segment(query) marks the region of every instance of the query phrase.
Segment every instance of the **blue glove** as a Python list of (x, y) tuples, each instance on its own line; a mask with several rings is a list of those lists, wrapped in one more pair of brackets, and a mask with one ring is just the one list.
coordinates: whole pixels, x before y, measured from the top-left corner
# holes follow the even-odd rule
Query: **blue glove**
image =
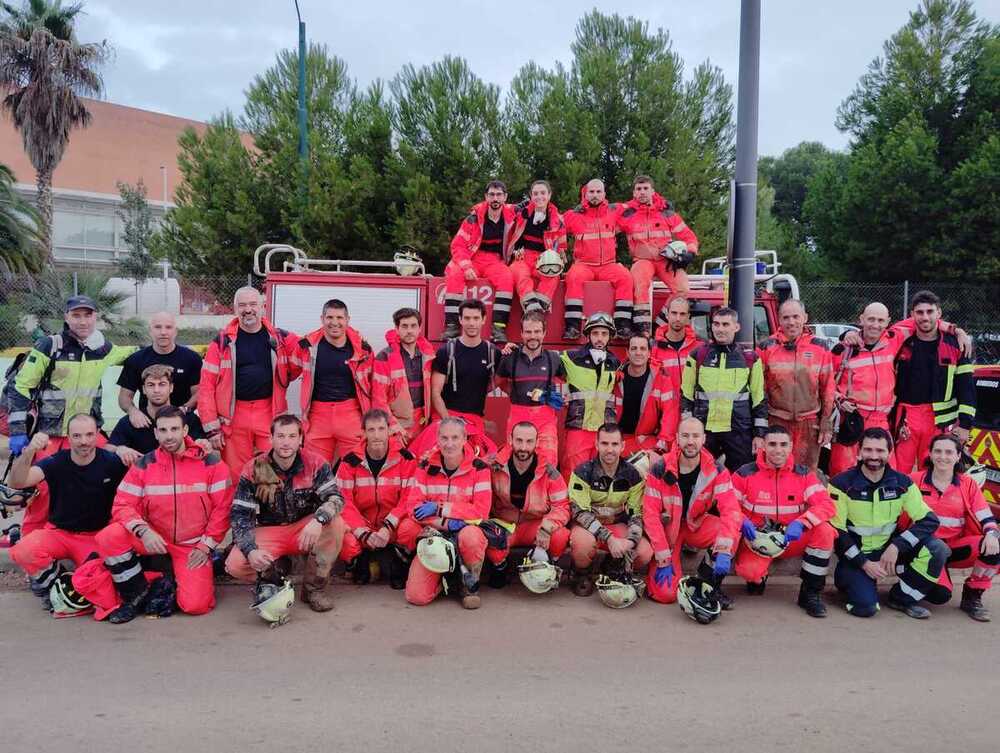
[(417, 506), (414, 511), (414, 516), (416, 520), (420, 521), (437, 515), (439, 507), (437, 503), (428, 501)]
[(756, 528), (752, 522), (748, 519), (744, 519), (741, 525), (741, 534), (744, 539), (751, 541), (756, 537)]
[(27, 435), (21, 434), (9, 436), (9, 452), (11, 457), (16, 457), (20, 455), (29, 442)]
[(785, 539), (787, 545), (800, 539), (804, 531), (804, 526), (800, 521), (795, 520), (786, 527), (785, 534)]
[(662, 587), (665, 583), (670, 588), (674, 573), (672, 564), (668, 564), (667, 566), (661, 567), (657, 567), (654, 574), (654, 578), (657, 585)]
[(553, 386), (542, 395), (542, 402), (555, 410), (559, 410), (563, 407), (564, 403), (563, 395), (559, 389)]
[(716, 555), (715, 556), (715, 563), (713, 569), (713, 573), (717, 576), (723, 576), (730, 573), (732, 557), (729, 553), (721, 553)]
[(465, 522), (460, 520), (450, 519), (447, 522), (447, 530), (451, 532), (456, 532), (460, 530), (466, 526)]

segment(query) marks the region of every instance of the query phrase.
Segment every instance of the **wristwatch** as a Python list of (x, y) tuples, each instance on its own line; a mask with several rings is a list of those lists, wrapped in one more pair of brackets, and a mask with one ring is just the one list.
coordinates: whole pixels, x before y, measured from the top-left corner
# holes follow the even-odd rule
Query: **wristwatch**
[(328, 524), (332, 519), (332, 517), (329, 512), (321, 508), (316, 510), (314, 514), (315, 519), (319, 522), (324, 526)]

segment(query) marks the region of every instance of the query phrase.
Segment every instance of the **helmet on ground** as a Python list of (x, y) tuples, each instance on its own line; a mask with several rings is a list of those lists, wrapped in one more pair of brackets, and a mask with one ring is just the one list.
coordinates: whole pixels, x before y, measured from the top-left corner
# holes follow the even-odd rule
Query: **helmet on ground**
[(255, 612), (259, 616), (273, 627), (283, 624), (289, 619), (291, 609), (295, 599), (294, 589), (290, 580), (284, 579), (281, 584), (266, 582), (258, 584), (255, 594), (255, 600), (251, 607)]
[(49, 596), (53, 616), (59, 618), (80, 616), (93, 611), (93, 605), (72, 585), (72, 572), (61, 572), (50, 587)]
[(431, 535), (420, 539), (417, 544), (416, 555), (421, 564), (431, 572), (442, 574), (454, 572), (457, 564), (457, 553), (453, 543), (436, 532), (436, 535)]
[(836, 438), (837, 443), (843, 445), (854, 445), (860, 440), (864, 429), (864, 420), (856, 410), (852, 412), (841, 412), (839, 416), (839, 425)]
[(640, 450), (627, 457), (626, 462), (636, 468), (642, 478), (646, 478), (651, 466), (649, 455), (645, 450)]
[(782, 527), (768, 518), (762, 526), (757, 527), (757, 532), (753, 540), (747, 542), (750, 549), (761, 556), (773, 558), (781, 555), (787, 546)]
[(597, 312), (589, 317), (584, 325), (583, 330), (584, 334), (588, 333), (593, 329), (600, 327), (606, 328), (613, 334), (616, 330), (614, 321), (610, 315), (605, 312)]
[(396, 252), (393, 259), (397, 273), (402, 276), (413, 276), (419, 271), (422, 261), (416, 251), (411, 248), (405, 247)]
[(641, 581), (632, 577), (627, 576), (621, 579), (613, 578), (601, 573), (596, 580), (596, 585), (599, 597), (606, 606), (617, 609), (629, 607), (637, 601), (641, 594)]
[(677, 589), (677, 602), (684, 613), (700, 624), (708, 624), (718, 618), (721, 612), (721, 607), (714, 588), (707, 580), (694, 576), (687, 576), (680, 579)]
[(533, 593), (540, 594), (546, 593), (558, 587), (562, 572), (560, 568), (549, 562), (534, 561), (527, 555), (518, 569), (518, 576), (524, 586)]
[(562, 273), (564, 265), (562, 258), (556, 250), (548, 249), (539, 256), (535, 266), (540, 275), (547, 277), (557, 277)]

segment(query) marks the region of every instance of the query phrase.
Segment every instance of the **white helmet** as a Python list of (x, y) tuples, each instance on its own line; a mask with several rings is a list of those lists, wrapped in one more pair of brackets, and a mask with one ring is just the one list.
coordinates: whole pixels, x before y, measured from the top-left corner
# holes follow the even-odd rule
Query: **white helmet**
[(290, 618), (290, 611), (294, 603), (295, 598), (294, 589), (290, 580), (285, 579), (281, 585), (265, 582), (259, 584), (256, 589), (255, 600), (251, 607), (257, 615), (269, 623), (272, 628), (284, 624)]
[(627, 457), (626, 462), (636, 468), (642, 478), (645, 479), (650, 469), (651, 465), (650, 459), (648, 453), (644, 450), (640, 450)]
[(527, 556), (518, 568), (518, 576), (524, 586), (533, 593), (538, 594), (546, 593), (558, 587), (562, 572), (560, 568), (549, 562), (536, 561)]
[(49, 597), (53, 616), (57, 618), (74, 617), (84, 615), (93, 611), (93, 605), (75, 589), (72, 583), (72, 572), (63, 572), (56, 579), (50, 588)]
[(596, 580), (596, 585), (600, 599), (606, 606), (617, 609), (629, 607), (635, 603), (642, 594), (642, 582), (638, 579), (626, 577), (622, 580), (613, 579), (607, 575), (601, 573)]
[(749, 549), (762, 556), (772, 558), (780, 556), (785, 550), (787, 545), (782, 527), (770, 520), (766, 520), (762, 526), (758, 527), (754, 539), (748, 542)]
[(422, 262), (418, 254), (412, 248), (404, 248), (395, 253), (393, 260), (397, 273), (402, 276), (414, 276), (419, 270)]
[(978, 463), (971, 466), (966, 470), (966, 474), (972, 478), (980, 489), (983, 488), (988, 476), (988, 469), (984, 464)]
[(708, 624), (718, 618), (721, 613), (721, 607), (714, 588), (708, 581), (694, 576), (687, 576), (680, 579), (677, 589), (677, 603), (685, 614), (700, 624)]
[(553, 249), (548, 249), (539, 255), (536, 264), (536, 269), (540, 275), (547, 277), (557, 277), (562, 273), (564, 266), (563, 260), (559, 253)]
[(417, 545), (416, 554), (419, 561), (431, 572), (442, 574), (454, 572), (457, 564), (457, 556), (454, 544), (435, 531), (435, 534), (420, 539)]

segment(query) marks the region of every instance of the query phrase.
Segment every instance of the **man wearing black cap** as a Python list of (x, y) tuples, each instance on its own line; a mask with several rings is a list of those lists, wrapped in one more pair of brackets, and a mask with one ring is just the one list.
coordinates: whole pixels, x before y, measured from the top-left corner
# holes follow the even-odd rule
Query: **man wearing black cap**
[[(41, 432), (50, 437), (47, 447), (34, 454), (37, 460), (69, 447), (68, 434), (69, 419), (78, 414), (93, 416), (99, 430), (103, 422), (101, 410), (101, 381), (107, 367), (120, 365), (137, 349), (133, 346), (116, 346), (109, 342), (97, 328), (97, 305), (91, 297), (77, 294), (66, 301), (65, 322), (61, 333), (44, 337), (37, 341), (17, 375), (9, 420), (10, 432), (10, 454), (15, 457), (29, 444), (29, 433)], [(45, 524), (48, 516), (48, 493), (41, 491), (25, 513), (22, 530), (24, 536)], [(107, 440), (98, 432), (97, 443), (101, 447)]]

